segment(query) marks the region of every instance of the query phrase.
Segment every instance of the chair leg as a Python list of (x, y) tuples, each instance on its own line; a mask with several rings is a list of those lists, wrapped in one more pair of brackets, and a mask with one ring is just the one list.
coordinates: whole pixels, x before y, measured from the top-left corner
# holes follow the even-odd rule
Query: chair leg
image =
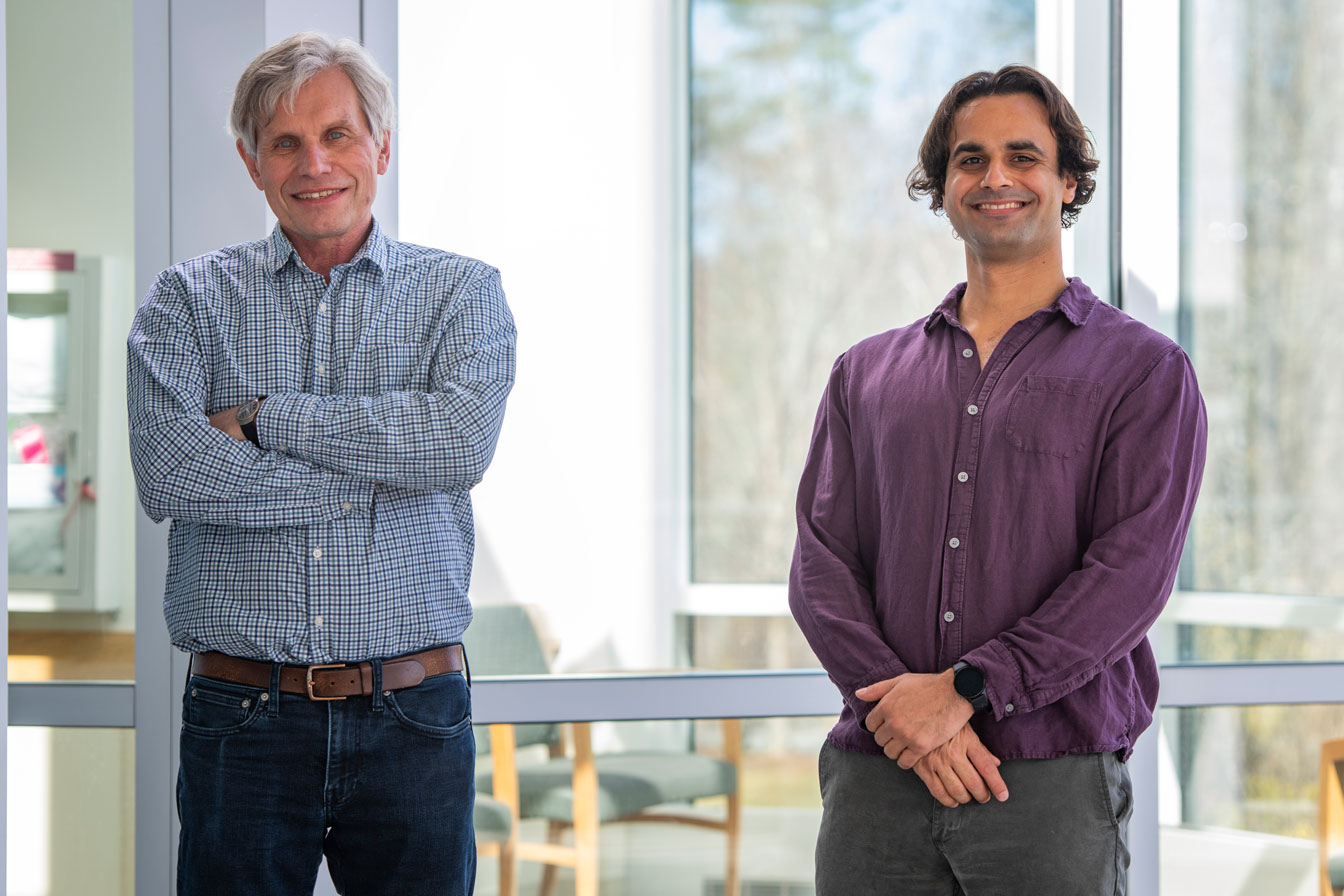
[(591, 832), (592, 836), (581, 837), (579, 830), (576, 826), (575, 896), (598, 896), (598, 853), (595, 830)]
[[(543, 865), (542, 877), (538, 896), (553, 896), (558, 866), (549, 863)], [(551, 844), (559, 844), (566, 826), (562, 822), (548, 821), (546, 841)]]
[(513, 838), (500, 844), (499, 896), (517, 896), (517, 886), (515, 876), (517, 865)]
[(726, 868), (724, 887), (724, 896), (740, 896), (739, 864), (741, 815), (741, 798), (739, 793), (735, 791), (728, 795), (727, 825), (726, 836), (727, 845)]
[(575, 896), (597, 896), (599, 867), (598, 858), (599, 835), (598, 778), (591, 745), (591, 727), (584, 722), (572, 727), (575, 749), (575, 759), (573, 773), (573, 822), (576, 857), (575, 874)]

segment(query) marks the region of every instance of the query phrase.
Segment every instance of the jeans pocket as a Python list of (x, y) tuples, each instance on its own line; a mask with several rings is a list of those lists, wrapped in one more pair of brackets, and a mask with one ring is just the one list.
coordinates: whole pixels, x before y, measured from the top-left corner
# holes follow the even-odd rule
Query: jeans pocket
[(464, 676), (457, 674), (445, 674), (426, 680), (417, 686), (391, 692), (384, 697), (385, 705), (402, 726), (417, 733), (432, 737), (447, 738), (467, 734), (471, 731), (470, 692)]
[(207, 737), (220, 737), (241, 731), (251, 726), (259, 716), (268, 694), (261, 689), (195, 676), (191, 676), (183, 700), (182, 724), (184, 731)]

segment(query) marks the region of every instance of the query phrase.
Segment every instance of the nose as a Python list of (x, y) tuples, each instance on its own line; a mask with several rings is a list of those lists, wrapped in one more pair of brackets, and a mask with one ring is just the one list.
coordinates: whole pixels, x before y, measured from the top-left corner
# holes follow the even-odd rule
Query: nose
[(985, 168), (985, 173), (982, 179), (982, 186), (989, 189), (993, 189), (1009, 185), (1011, 181), (1009, 175), (1007, 167), (1002, 159), (993, 158), (988, 161)]
[(320, 141), (309, 142), (303, 147), (300, 158), (302, 171), (307, 175), (326, 173), (330, 168), (327, 149)]

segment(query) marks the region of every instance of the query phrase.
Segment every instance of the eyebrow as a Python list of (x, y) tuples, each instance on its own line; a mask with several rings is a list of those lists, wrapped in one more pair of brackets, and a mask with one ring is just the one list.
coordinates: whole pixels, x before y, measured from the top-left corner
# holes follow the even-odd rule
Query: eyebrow
[[(333, 130), (357, 130), (357, 125), (352, 121), (348, 119), (341, 119), (341, 120), (323, 125), (321, 129), (323, 133)], [(286, 138), (292, 138), (296, 139), (301, 136), (295, 131), (278, 131), (269, 135), (265, 135), (263, 130), (263, 138), (271, 140)]]
[[(1006, 148), (1011, 151), (1018, 151), (1027, 150), (1045, 156), (1045, 151), (1031, 140), (1015, 140), (1006, 144)], [(958, 144), (951, 152), (951, 159), (964, 154), (984, 153), (985, 149), (981, 144), (973, 142), (964, 142)]]

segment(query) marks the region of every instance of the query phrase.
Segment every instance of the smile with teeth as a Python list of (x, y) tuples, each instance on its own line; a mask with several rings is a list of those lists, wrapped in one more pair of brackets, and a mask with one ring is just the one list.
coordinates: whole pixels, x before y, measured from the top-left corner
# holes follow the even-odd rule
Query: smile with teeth
[(342, 192), (342, 189), (332, 189), (314, 192), (295, 193), (296, 197), (300, 199), (321, 199)]
[(1008, 201), (1006, 202), (997, 202), (981, 203), (976, 206), (982, 210), (1007, 210), (1022, 207), (1025, 203), (1018, 201)]

